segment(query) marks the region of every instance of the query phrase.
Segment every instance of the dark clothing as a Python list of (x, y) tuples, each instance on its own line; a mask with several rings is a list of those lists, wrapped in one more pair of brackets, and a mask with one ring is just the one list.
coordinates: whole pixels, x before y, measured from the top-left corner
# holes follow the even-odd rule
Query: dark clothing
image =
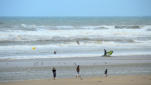
[(104, 48), (104, 56), (108, 55), (107, 54), (107, 52)]
[(80, 66), (78, 65), (76, 69), (76, 70), (79, 75), (80, 70)]
[(53, 71), (53, 76), (55, 79), (56, 75), (56, 71)]
[(80, 44), (79, 41), (76, 41), (78, 45)]
[(56, 75), (56, 70), (53, 66), (52, 73), (53, 71), (53, 76), (55, 79)]
[(54, 51), (54, 54), (56, 54), (56, 51)]
[(78, 77), (82, 80), (80, 73), (80, 65), (78, 65), (76, 69), (77, 73), (76, 78), (78, 78)]
[(107, 74), (107, 70), (106, 68), (104, 74)]

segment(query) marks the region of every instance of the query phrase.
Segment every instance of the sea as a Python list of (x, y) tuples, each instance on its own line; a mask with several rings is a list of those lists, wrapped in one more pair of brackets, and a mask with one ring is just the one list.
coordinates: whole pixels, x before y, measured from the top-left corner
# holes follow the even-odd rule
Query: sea
[[(0, 59), (20, 59), (51, 58), (55, 58), (78, 57), (91, 57), (102, 56), (104, 53), (104, 48), (108, 51), (113, 50), (113, 56), (130, 55), (150, 55), (151, 53), (151, 17), (0, 17)], [(54, 51), (56, 51), (56, 54), (54, 54)]]
[[(48, 79), (52, 79), (52, 73), (51, 71), (52, 67), (56, 67), (57, 73), (57, 78), (74, 78), (77, 74), (75, 69), (77, 65), (80, 65), (80, 75), (83, 77), (81, 78), (99, 76), (104, 76), (104, 71), (107, 67), (109, 76), (116, 75), (151, 75), (151, 17), (0, 17), (0, 82), (18, 81), (27, 80)], [(103, 57), (104, 49), (108, 51), (113, 51), (113, 54), (109, 57)]]

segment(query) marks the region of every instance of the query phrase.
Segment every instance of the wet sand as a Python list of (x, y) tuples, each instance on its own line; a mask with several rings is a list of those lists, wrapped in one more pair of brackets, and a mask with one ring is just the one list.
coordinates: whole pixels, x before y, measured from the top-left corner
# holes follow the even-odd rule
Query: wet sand
[(21, 81), (5, 82), (1, 82), (0, 85), (151, 85), (151, 75), (122, 75), (118, 76), (114, 76), (102, 77), (104, 76), (100, 77), (87, 77), (82, 79), (82, 80), (74, 78), (60, 78), (55, 80), (51, 79), (35, 80), (29, 80)]
[(51, 69), (54, 65), (55, 66), (57, 70), (57, 78), (74, 78), (76, 74), (76, 69), (75, 71), (76, 65), (80, 65), (81, 69), (81, 71), (80, 72), (82, 77), (99, 77), (104, 75), (104, 72), (105, 68), (108, 68), (108, 73), (110, 76), (123, 75), (150, 75), (151, 73), (151, 57), (150, 55), (142, 56), (144, 55), (140, 56), (121, 56), (103, 57), (90, 57), (72, 58), (56, 58), (30, 59), (10, 59), (0, 60), (0, 82), (18, 81), (23, 80), (28, 80), (47, 79), (52, 78), (52, 74)]

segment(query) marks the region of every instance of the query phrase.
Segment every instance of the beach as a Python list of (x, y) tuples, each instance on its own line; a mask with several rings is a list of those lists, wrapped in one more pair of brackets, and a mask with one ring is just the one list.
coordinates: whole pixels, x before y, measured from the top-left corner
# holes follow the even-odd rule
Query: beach
[(83, 78), (83, 80), (78, 79), (74, 78), (64, 78), (62, 79), (58, 78), (60, 79), (57, 78), (56, 80), (50, 79), (34, 80), (17, 81), (13, 82), (1, 82), (0, 85), (151, 85), (151, 75), (124, 75), (120, 76), (114, 76), (102, 77), (104, 76), (96, 77), (91, 77)]
[(0, 85), (151, 85), (151, 0), (0, 0)]
[(57, 78), (74, 78), (76, 75), (76, 66), (79, 65), (81, 70), (80, 73), (82, 77), (97, 77), (104, 76), (104, 72), (106, 67), (108, 70), (108, 75), (112, 76), (121, 75), (150, 75), (151, 73), (151, 56), (148, 55), (144, 56), (138, 56), (134, 55), (136, 56), (119, 56), (105, 57), (99, 56), (101, 57), (84, 57), (76, 58), (78, 57), (70, 58), (48, 58), (30, 59), (8, 59), (0, 60), (0, 68), (1, 66), (0, 73), (0, 82), (17, 81), (27, 80), (44, 79), (48, 79), (52, 78), (52, 67), (55, 67), (57, 71)]
[[(67, 81), (71, 82), (71, 84), (85, 84), (90, 85), (103, 83), (108, 85), (113, 83), (114, 85), (117, 81), (117, 85), (124, 84), (132, 83), (128, 81), (138, 81), (131, 84), (140, 84), (145, 83), (142, 85), (149, 84), (144, 82), (149, 80), (148, 77), (151, 73), (151, 17), (0, 17), (0, 84), (9, 84), (13, 83), (22, 85), (23, 84), (37, 84), (35, 83), (40, 82), (39, 84), (45, 83), (56, 84), (68, 84)], [(80, 75), (82, 76), (83, 80), (74, 79), (77, 74), (76, 69), (76, 65), (80, 65)], [(113, 54), (110, 57), (103, 57), (104, 49), (108, 52), (112, 50)], [(57, 75), (56, 80), (52, 80), (52, 68), (55, 67)], [(104, 76), (104, 72), (107, 67), (109, 77), (105, 78)], [(143, 80), (144, 76), (147, 77), (147, 80)], [(118, 79), (123, 79), (123, 81), (119, 81)]]

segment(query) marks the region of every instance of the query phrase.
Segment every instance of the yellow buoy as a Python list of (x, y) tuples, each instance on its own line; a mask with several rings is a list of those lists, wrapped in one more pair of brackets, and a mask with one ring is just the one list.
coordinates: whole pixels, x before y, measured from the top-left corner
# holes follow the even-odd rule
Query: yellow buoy
[(36, 47), (32, 47), (32, 50), (36, 50)]

